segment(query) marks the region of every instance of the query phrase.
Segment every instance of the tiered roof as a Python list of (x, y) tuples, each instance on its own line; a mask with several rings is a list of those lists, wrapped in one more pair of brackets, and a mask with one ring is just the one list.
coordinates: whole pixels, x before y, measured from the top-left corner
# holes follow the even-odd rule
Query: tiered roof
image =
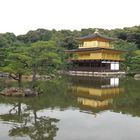
[(97, 28), (96, 31), (94, 33), (83, 37), (77, 38), (77, 40), (84, 41), (85, 40), (89, 40), (93, 39), (100, 38), (110, 41), (112, 41), (116, 40), (116, 38), (108, 37), (104, 35), (102, 35), (98, 32)]
[(115, 51), (120, 53), (123, 52), (127, 52), (125, 51), (119, 50), (108, 48), (94, 47), (90, 48), (81, 48), (70, 50), (66, 50), (66, 52), (71, 52), (69, 53), (76, 52), (84, 52), (91, 51), (104, 50)]

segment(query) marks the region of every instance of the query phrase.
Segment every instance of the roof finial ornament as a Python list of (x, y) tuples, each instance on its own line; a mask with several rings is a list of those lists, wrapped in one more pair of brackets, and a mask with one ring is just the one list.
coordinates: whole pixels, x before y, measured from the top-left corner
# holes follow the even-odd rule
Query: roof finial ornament
[(94, 33), (97, 34), (99, 34), (99, 30), (96, 28)]

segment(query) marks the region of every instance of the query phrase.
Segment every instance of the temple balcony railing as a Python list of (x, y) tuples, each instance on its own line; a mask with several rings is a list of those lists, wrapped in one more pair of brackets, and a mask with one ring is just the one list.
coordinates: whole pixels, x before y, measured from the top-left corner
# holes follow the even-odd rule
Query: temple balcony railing
[(111, 60), (124, 61), (124, 58), (118, 55), (112, 55), (114, 54), (110, 55), (103, 55), (99, 53), (94, 54), (96, 53), (94, 53), (90, 55), (85, 55), (81, 56), (83, 55), (79, 56), (81, 55), (77, 56), (79, 55), (75, 56), (74, 56), (68, 59), (75, 60)]
[(95, 72), (113, 72), (111, 71), (116, 72), (120, 71), (118, 70), (111, 70), (110, 68), (106, 68), (102, 67), (100, 68), (96, 67), (98, 68), (94, 67), (72, 67), (74, 68), (69, 68), (69, 70), (74, 71), (82, 71)]

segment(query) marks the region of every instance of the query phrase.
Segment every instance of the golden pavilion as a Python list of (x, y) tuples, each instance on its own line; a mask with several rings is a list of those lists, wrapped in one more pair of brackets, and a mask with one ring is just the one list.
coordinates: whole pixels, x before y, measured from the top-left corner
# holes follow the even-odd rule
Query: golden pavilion
[(83, 72), (81, 71), (88, 72), (119, 72), (120, 70), (120, 62), (124, 60), (121, 55), (125, 52), (124, 51), (113, 49), (112, 43), (115, 39), (116, 38), (107, 37), (103, 35), (101, 35), (97, 29), (94, 33), (83, 37), (78, 38), (78, 39), (80, 42), (79, 47), (78, 49), (68, 50), (65, 52), (69, 54), (69, 62), (70, 62), (72, 67), (69, 69), (72, 71), (76, 71)]

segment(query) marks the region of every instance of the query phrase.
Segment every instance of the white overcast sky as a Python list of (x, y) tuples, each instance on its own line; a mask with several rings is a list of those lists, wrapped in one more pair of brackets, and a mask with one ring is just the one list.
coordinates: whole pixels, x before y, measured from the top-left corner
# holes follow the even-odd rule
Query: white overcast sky
[(59, 30), (64, 29), (68, 29), (72, 30), (76, 29), (79, 30), (82, 28), (103, 28), (107, 29), (118, 28), (129, 27), (137, 25), (140, 25), (140, 0), (0, 0), (0, 33), (8, 32), (12, 32), (16, 34), (16, 35), (23, 34), (30, 30), (34, 30), (38, 28), (53, 29)]

